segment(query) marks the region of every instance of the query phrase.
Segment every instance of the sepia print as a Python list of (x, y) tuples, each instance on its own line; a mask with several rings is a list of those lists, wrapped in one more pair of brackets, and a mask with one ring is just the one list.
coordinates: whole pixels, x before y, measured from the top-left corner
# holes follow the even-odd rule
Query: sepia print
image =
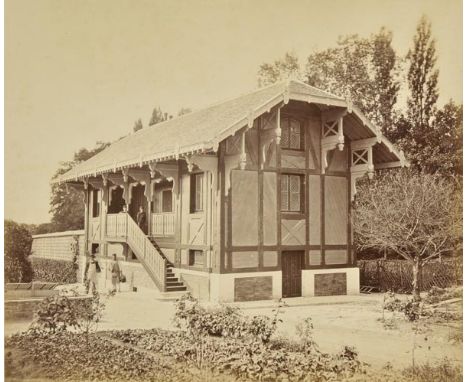
[(462, 2), (458, 0), (247, 1), (241, 0), (127, 1), (5, 0), (4, 378), (8, 381), (420, 381), (462, 381)]

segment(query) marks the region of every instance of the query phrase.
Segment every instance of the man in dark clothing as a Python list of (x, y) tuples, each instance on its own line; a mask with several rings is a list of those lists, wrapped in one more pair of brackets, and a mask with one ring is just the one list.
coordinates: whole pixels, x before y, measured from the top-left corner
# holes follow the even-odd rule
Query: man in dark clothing
[(137, 223), (140, 229), (145, 232), (146, 222), (146, 214), (142, 206), (139, 207), (139, 211), (137, 214)]

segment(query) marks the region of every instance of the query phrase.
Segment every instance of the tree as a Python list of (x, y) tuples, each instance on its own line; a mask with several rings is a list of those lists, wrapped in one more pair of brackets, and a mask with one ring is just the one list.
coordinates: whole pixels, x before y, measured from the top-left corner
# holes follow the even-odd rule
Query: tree
[(274, 83), (280, 81), (287, 79), (301, 79), (301, 72), (298, 57), (293, 53), (287, 52), (284, 57), (277, 60), (272, 64), (267, 63), (263, 63), (260, 67), (258, 73), (258, 87), (269, 85)]
[(178, 111), (177, 115), (179, 116), (183, 116), (181, 115), (187, 114), (191, 112), (192, 112), (191, 108), (187, 108), (183, 107)]
[(31, 254), (32, 238), (31, 234), (25, 226), (10, 220), (4, 220), (4, 270), (5, 282), (28, 282), (32, 281), (33, 271), (29, 259), (29, 255)]
[(133, 130), (135, 132), (139, 131), (139, 130), (143, 129), (143, 126), (141, 118), (137, 120), (134, 125)]
[[(67, 188), (64, 184), (53, 184), (51, 189), (50, 212), (52, 215), (51, 224), (48, 228), (54, 231), (61, 231), (83, 229), (84, 225), (84, 196), (82, 191), (77, 190), (72, 187)], [(95, 148), (90, 150), (83, 148), (75, 153), (72, 161), (62, 162), (60, 167), (52, 178), (55, 179), (67, 172), (77, 164), (86, 160), (97, 154), (111, 144), (103, 142), (97, 142)]]
[(439, 72), (435, 67), (436, 60), (435, 49), (435, 41), (432, 37), (431, 25), (424, 16), (418, 24), (416, 34), (413, 39), (413, 47), (408, 53), (408, 57), (410, 61), (410, 65), (408, 73), (408, 83), (410, 94), (408, 101), (408, 117), (413, 124), (414, 131), (416, 136), (423, 135), (430, 126), (430, 121), (434, 117), (436, 104), (438, 97), (438, 88), (437, 90)]
[(393, 36), (391, 32), (386, 30), (384, 27), (377, 34), (372, 37), (372, 65), (374, 73), (374, 78), (373, 82), (376, 96), (375, 102), (371, 104), (370, 117), (382, 130), (383, 134), (389, 137), (393, 135), (395, 116), (395, 112), (394, 108), (396, 104), (398, 95), (400, 88), (398, 58), (394, 49), (391, 44)]
[(393, 125), (394, 109), (400, 87), (398, 75), (399, 73), (398, 58), (392, 46), (392, 33), (383, 28), (378, 33), (367, 38), (363, 38), (357, 35), (352, 35), (338, 38), (336, 47), (312, 53), (309, 57), (306, 67), (305, 75), (309, 84), (318, 88), (348, 99), (360, 108), (377, 126), (381, 127), (384, 133), (388, 133)]
[(160, 108), (161, 107), (155, 107), (152, 112), (152, 114), (149, 122), (149, 126), (151, 126), (161, 122), (165, 121), (166, 119), (163, 113)]
[(462, 197), (461, 186), (454, 178), (448, 179), (437, 174), (429, 174), (406, 170), (380, 174), (375, 181), (369, 182), (360, 185), (356, 201), (354, 222), (356, 237), (356, 243), (360, 249), (367, 249), (390, 250), (413, 264), (413, 296), (415, 301), (420, 301), (421, 275), (422, 267), (431, 259), (457, 251), (461, 247), (462, 237)]
[(438, 98), (438, 77), (439, 71), (435, 68), (436, 60), (435, 41), (432, 37), (431, 25), (424, 16), (420, 21), (417, 26), (416, 34), (413, 39), (413, 48), (408, 52), (409, 68), (407, 76), (409, 92), (406, 114), (399, 119), (398, 124), (397, 137), (406, 154), (416, 168), (421, 169), (425, 167), (425, 156), (420, 154), (427, 150), (432, 151), (437, 147), (438, 142), (433, 142), (436, 146), (431, 146), (432, 126), (436, 112), (436, 105)]
[(306, 75), (309, 84), (318, 88), (348, 99), (358, 106), (364, 113), (368, 114), (374, 105), (377, 97), (375, 91), (371, 70), (372, 60), (372, 42), (368, 39), (362, 38), (357, 35), (349, 35), (351, 36), (340, 37), (336, 47), (313, 53), (309, 56), (306, 68)]

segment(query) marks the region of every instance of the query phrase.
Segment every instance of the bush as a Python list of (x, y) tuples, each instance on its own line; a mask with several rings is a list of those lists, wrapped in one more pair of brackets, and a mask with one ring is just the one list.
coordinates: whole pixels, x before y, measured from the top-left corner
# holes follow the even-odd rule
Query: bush
[[(105, 308), (105, 302), (103, 302), (99, 293), (95, 292), (92, 297), (77, 298), (72, 300), (66, 296), (53, 296), (43, 299), (39, 305), (30, 328), (31, 331), (42, 333), (53, 333), (66, 331), (71, 329), (80, 331), (88, 335), (90, 333), (96, 330), (97, 326), (101, 319)], [(107, 297), (115, 295), (112, 291)]]
[(29, 260), (29, 255), (31, 254), (32, 238), (31, 234), (25, 226), (16, 223), (10, 220), (4, 220), (4, 268), (5, 282), (9, 283), (26, 282), (30, 282), (32, 279), (32, 269)]
[(73, 262), (61, 260), (44, 259), (42, 258), (32, 257), (32, 266), (34, 274), (34, 281), (54, 282), (63, 284), (74, 283), (78, 281), (77, 277), (77, 273), (76, 266)]
[(243, 316), (239, 308), (223, 305), (206, 308), (200, 305), (197, 299), (193, 298), (189, 292), (180, 298), (176, 303), (175, 321), (177, 326), (187, 331), (192, 335), (197, 337), (205, 335), (235, 338), (242, 338), (248, 336), (252, 336), (264, 342), (268, 342), (276, 329), (277, 323), (281, 321), (278, 317), (280, 310), (281, 302), (273, 318), (265, 316), (256, 316), (249, 318)]

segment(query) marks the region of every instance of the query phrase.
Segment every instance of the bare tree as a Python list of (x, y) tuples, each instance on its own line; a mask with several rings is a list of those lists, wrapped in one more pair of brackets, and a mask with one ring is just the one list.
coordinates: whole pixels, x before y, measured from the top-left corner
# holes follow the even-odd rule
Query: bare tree
[(421, 173), (415, 173), (408, 170), (392, 172), (381, 174), (373, 181), (366, 185), (362, 184), (358, 193), (355, 208), (355, 229), (357, 245), (363, 249), (373, 248), (383, 250), (391, 250), (412, 263), (413, 269), (413, 296), (415, 301), (420, 301), (421, 277), (422, 268), (429, 260), (455, 251), (460, 248), (462, 239), (462, 194), (461, 187), (455, 178), (447, 179), (438, 174), (432, 175)]

